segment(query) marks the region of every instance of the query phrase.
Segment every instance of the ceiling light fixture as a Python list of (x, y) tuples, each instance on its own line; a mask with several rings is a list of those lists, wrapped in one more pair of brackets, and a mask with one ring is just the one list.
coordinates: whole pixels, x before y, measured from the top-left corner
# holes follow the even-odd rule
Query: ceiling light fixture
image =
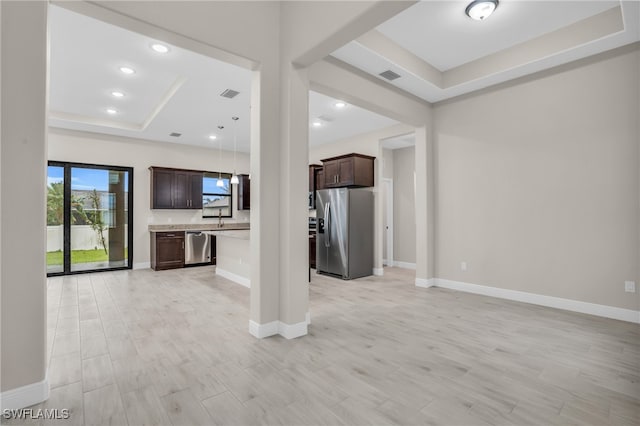
[(114, 91), (110, 93), (112, 96), (117, 98), (121, 98), (125, 96), (123, 92), (118, 91)]
[(123, 66), (119, 68), (120, 71), (125, 74), (130, 75), (135, 73), (135, 70), (129, 67)]
[[(217, 180), (216, 185), (218, 187), (224, 187), (224, 183), (221, 176), (222, 158), (221, 140), (218, 144), (219, 146), (219, 176)], [(218, 126), (219, 131), (220, 130), (224, 130), (224, 126)]]
[(237, 133), (236, 135), (237, 122), (239, 118), (234, 116), (232, 119), (234, 122), (234, 168), (233, 175), (232, 175), (230, 183), (233, 184), (239, 184), (239, 179), (236, 173), (236, 161), (237, 139)]
[(321, 127), (322, 125), (323, 124), (319, 121), (317, 120), (312, 123), (312, 126), (318, 128), (316, 127)]
[(217, 136), (215, 135), (210, 135), (209, 138), (211, 140), (216, 140), (217, 138)]
[(344, 108), (346, 105), (346, 103), (342, 101), (339, 101), (335, 103), (335, 107), (339, 109)]
[(159, 43), (155, 43), (151, 45), (151, 48), (155, 51), (159, 53), (167, 53), (169, 52), (169, 48), (165, 45)]
[(113, 115), (117, 114), (118, 111), (117, 110), (112, 108), (109, 108), (105, 111), (109, 114)]
[(485, 19), (493, 13), (496, 9), (498, 5), (499, 1), (497, 0), (475, 0), (466, 7), (465, 12), (472, 19), (481, 21)]

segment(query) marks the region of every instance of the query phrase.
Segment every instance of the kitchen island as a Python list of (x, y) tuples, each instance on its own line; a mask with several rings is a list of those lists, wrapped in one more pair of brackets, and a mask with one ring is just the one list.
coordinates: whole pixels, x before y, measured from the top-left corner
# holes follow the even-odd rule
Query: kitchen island
[(239, 229), (229, 230), (217, 229), (215, 230), (202, 231), (205, 233), (216, 236), (216, 246), (217, 257), (216, 274), (242, 285), (246, 287), (250, 287), (250, 229)]

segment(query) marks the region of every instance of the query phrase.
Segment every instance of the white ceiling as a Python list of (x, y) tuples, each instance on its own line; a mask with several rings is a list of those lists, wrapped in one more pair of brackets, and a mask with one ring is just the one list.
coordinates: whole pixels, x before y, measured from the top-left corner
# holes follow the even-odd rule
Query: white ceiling
[(415, 145), (415, 133), (410, 134), (402, 135), (386, 139), (382, 141), (382, 147), (385, 149), (390, 149), (392, 150), (405, 148), (410, 147)]
[[(360, 134), (377, 130), (398, 124), (398, 122), (389, 118), (377, 114), (356, 106), (348, 104), (342, 108), (337, 108), (336, 104), (339, 100), (316, 92), (310, 91), (309, 96), (309, 116), (310, 120), (309, 139), (311, 147), (340, 140)], [(321, 127), (313, 127), (313, 121), (320, 121)]]
[[(171, 49), (167, 54), (160, 54), (150, 49), (153, 39), (56, 6), (50, 6), (50, 125), (55, 127), (136, 138), (216, 148), (220, 142), (223, 149), (232, 150), (234, 146), (232, 116), (238, 116), (237, 129), (237, 145), (239, 151), (250, 152), (250, 129), (249, 120), (251, 71), (164, 43)], [(319, 128), (309, 127), (309, 145), (320, 145), (392, 125), (398, 122), (351, 105), (339, 110), (335, 108), (336, 100), (310, 91), (309, 108), (311, 121), (321, 116), (330, 119)], [(234, 99), (228, 99), (218, 95), (228, 88), (241, 92)], [(132, 75), (124, 75), (118, 70), (122, 66), (129, 66), (137, 71)], [(121, 98), (113, 98), (112, 91), (120, 91), (126, 94)], [(114, 107), (119, 112), (112, 116), (105, 111)], [(172, 132), (182, 133), (178, 138), (170, 136)], [(219, 136), (214, 142), (208, 138), (213, 134)], [(225, 126), (224, 131), (217, 130), (219, 125)]]
[(397, 15), (377, 28), (378, 31), (441, 71), (447, 70), (534, 38), (589, 17), (618, 5), (620, 1), (589, 1), (585, 2), (567, 1), (553, 1), (535, 2), (502, 0), (494, 14), (485, 21), (473, 21), (463, 13), (469, 1), (439, 1), (421, 2)]
[[(332, 53), (334, 57), (342, 61), (429, 102), (436, 102), (586, 57), (640, 40), (640, 1), (610, 1), (584, 0), (568, 1), (502, 0), (493, 15), (482, 21), (474, 21), (464, 14), (467, 1), (424, 1), (417, 3), (369, 32)], [(402, 76), (390, 82), (377, 74), (390, 69)]]

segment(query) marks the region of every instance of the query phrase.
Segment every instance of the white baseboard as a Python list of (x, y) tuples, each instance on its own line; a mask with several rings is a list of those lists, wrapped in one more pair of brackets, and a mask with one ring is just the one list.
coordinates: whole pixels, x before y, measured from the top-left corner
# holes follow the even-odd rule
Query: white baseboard
[(378, 276), (383, 276), (384, 273), (383, 268), (373, 268), (372, 273), (373, 271), (373, 275)]
[(250, 288), (250, 279), (243, 277), (239, 275), (220, 268), (216, 266), (216, 274), (227, 279), (235, 282), (244, 286), (245, 287)]
[(431, 287), (435, 285), (435, 279), (433, 278), (429, 279), (419, 278), (415, 278), (415, 285), (416, 287), (427, 288)]
[(263, 324), (259, 324), (251, 320), (249, 323), (249, 330), (250, 334), (257, 338), (264, 338), (279, 334), (287, 339), (292, 339), (306, 335), (308, 331), (307, 327), (310, 323), (310, 314), (308, 311), (305, 316), (305, 321), (294, 324), (289, 324), (279, 321), (274, 321)]
[(47, 376), (42, 381), (27, 385), (17, 388), (8, 390), (0, 393), (0, 410), (18, 410), (44, 401), (49, 398), (50, 387)]
[(444, 288), (516, 301), (549, 307), (587, 314), (619, 320), (635, 323), (640, 323), (640, 311), (609, 306), (574, 300), (519, 291), (480, 285), (442, 279), (436, 279), (435, 286)]
[(287, 339), (291, 339), (299, 337), (306, 335), (308, 331), (307, 326), (306, 318), (305, 321), (294, 324), (287, 324), (279, 321), (278, 332), (279, 334)]
[(402, 268), (415, 270), (416, 269), (416, 265), (417, 264), (413, 263), (398, 261), (394, 261), (392, 262), (393, 266)]
[(133, 269), (135, 270), (144, 269), (148, 269), (152, 266), (150, 266), (150, 262), (140, 262), (138, 263), (133, 263)]

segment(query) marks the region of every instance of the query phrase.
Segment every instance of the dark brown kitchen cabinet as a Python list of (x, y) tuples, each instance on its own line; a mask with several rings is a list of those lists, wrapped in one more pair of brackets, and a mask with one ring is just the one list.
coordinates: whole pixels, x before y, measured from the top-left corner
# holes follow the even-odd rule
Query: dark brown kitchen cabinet
[(238, 203), (237, 208), (239, 210), (250, 210), (250, 182), (249, 175), (243, 174), (238, 175), (239, 180), (239, 184), (237, 186)]
[(316, 267), (316, 231), (309, 231), (309, 267), (315, 269)]
[(153, 167), (151, 167), (151, 209), (202, 209), (202, 190), (203, 172), (187, 170)]
[(160, 270), (183, 268), (185, 259), (184, 252), (185, 234), (182, 230), (177, 232), (155, 232), (151, 233), (151, 268), (157, 271)]
[(374, 185), (374, 163), (375, 157), (352, 153), (345, 155), (322, 160), (323, 164), (324, 184), (324, 188), (353, 187), (370, 187)]

